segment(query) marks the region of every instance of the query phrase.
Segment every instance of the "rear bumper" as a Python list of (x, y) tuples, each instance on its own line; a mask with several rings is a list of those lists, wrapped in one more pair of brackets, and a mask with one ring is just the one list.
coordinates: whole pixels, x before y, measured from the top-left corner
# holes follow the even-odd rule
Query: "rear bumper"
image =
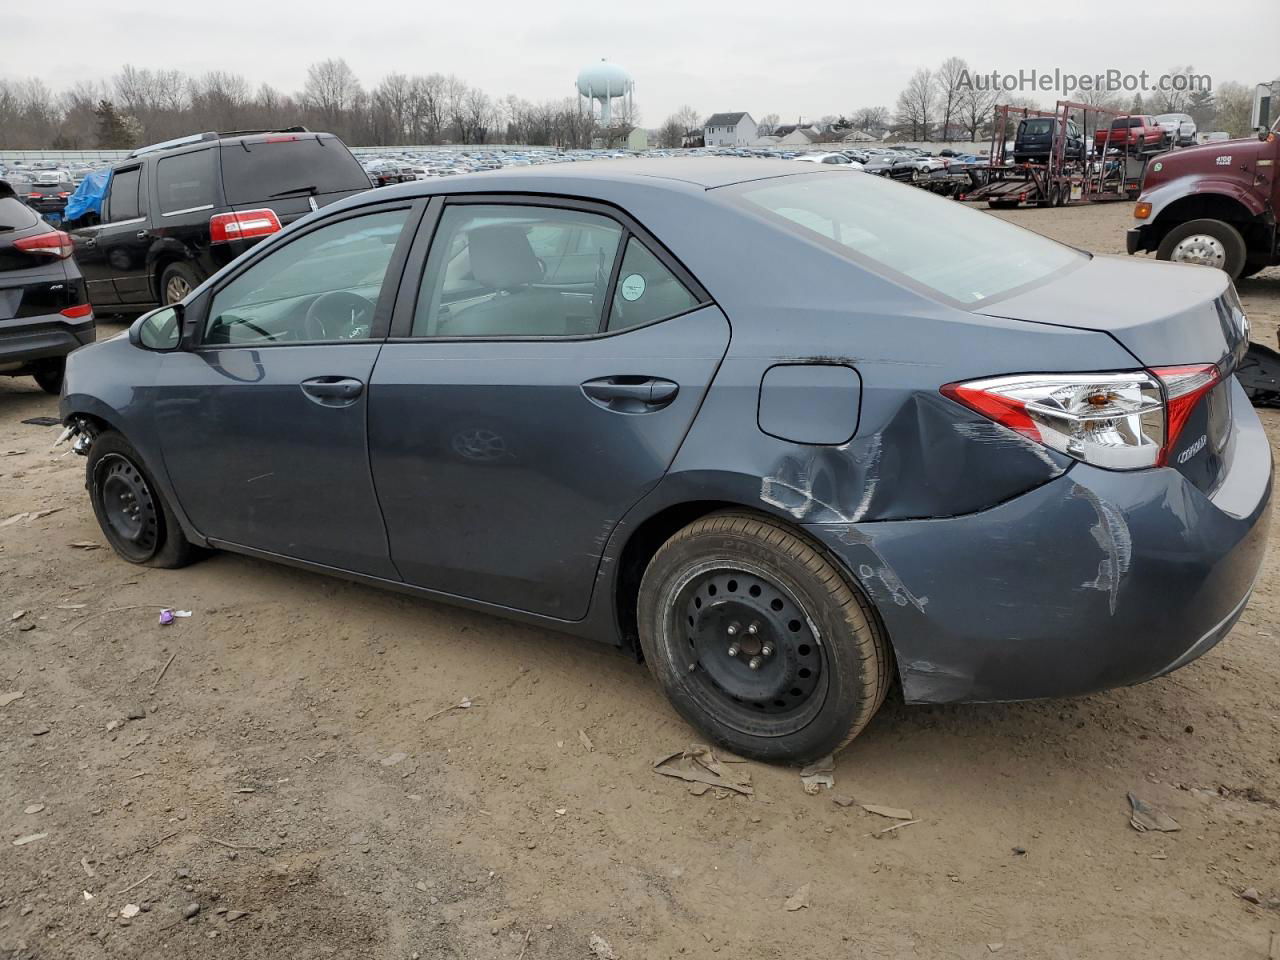
[(1236, 434), (1224, 483), (1207, 497), (1171, 468), (1119, 474), (1078, 463), (1057, 479), (990, 510), (956, 518), (861, 524), (815, 524), (806, 528), (840, 558), (874, 601), (896, 652), (906, 700), (914, 702), (1003, 701), (1083, 694), (1151, 679), (1187, 664), (1223, 639), (1245, 608), (1262, 563), (1271, 504), (1272, 465), (1269, 444), (1238, 383), (1232, 382)]
[(41, 361), (63, 357), (78, 347), (94, 342), (97, 335), (93, 316), (84, 319), (72, 320), (56, 314), (0, 320), (0, 373), (18, 373)]

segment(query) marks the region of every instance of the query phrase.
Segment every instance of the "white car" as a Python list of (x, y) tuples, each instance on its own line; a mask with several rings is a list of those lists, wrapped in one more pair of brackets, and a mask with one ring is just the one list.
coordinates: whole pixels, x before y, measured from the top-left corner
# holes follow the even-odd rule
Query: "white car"
[(1164, 130), (1170, 145), (1186, 146), (1195, 144), (1197, 140), (1197, 126), (1193, 118), (1184, 113), (1172, 113), (1155, 116), (1158, 125)]
[(864, 165), (840, 153), (805, 153), (794, 158), (798, 161), (827, 165), (833, 165), (855, 170), (862, 170)]

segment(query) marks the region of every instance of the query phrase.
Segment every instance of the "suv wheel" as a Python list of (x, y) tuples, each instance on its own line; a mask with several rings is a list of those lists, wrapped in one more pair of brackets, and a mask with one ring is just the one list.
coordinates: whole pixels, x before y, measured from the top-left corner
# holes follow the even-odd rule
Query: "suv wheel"
[(55, 395), (60, 394), (63, 382), (65, 370), (65, 358), (60, 358), (54, 361), (47, 361), (33, 372), (33, 377), (36, 382), (45, 392)]
[(198, 557), (201, 551), (186, 539), (173, 513), (142, 464), (140, 456), (120, 433), (107, 431), (96, 436), (90, 449), (86, 468), (87, 482), (94, 513), (106, 538), (117, 554), (132, 563), (165, 568), (183, 567)]
[(1201, 219), (1179, 225), (1168, 232), (1159, 245), (1157, 252), (1158, 259), (1176, 262), (1193, 263), (1216, 267), (1225, 271), (1234, 279), (1239, 277), (1244, 266), (1247, 254), (1247, 246), (1239, 231), (1225, 220)]
[(820, 551), (786, 527), (770, 519), (739, 513), (717, 513), (697, 521), (674, 534), (657, 552), (643, 575), (638, 600), (638, 626), (646, 664), (680, 715), (709, 738), (742, 755), (773, 762), (808, 761), (835, 752), (854, 738), (878, 710), (891, 684), (891, 654), (868, 603)]
[(160, 298), (162, 306), (166, 306), (176, 303), (186, 297), (200, 282), (194, 271), (187, 264), (176, 262), (166, 266), (160, 275)]

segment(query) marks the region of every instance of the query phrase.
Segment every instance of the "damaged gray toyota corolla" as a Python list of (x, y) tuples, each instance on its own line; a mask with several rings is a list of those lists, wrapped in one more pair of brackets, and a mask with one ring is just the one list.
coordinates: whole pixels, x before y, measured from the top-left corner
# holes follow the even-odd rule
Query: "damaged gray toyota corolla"
[[(869, 722), (896, 676), (908, 702), (1008, 700), (1084, 693), (1153, 678), (1200, 656), (1228, 631), (1245, 606), (1262, 561), (1271, 485), (1270, 448), (1232, 373), (1247, 344), (1247, 324), (1227, 275), (1213, 269), (1089, 256), (948, 201), (885, 180), (779, 161), (674, 159), (575, 165), (408, 184), (339, 201), (267, 239), (174, 306), (141, 317), (128, 334), (71, 355), (61, 412), (85, 455), (91, 504), (111, 545), (130, 562), (178, 567), (209, 547), (277, 560), (601, 639), (641, 655), (679, 712), (704, 734), (740, 753), (768, 760), (809, 760), (841, 747)], [(270, 216), (241, 213), (243, 231), (273, 229)]]

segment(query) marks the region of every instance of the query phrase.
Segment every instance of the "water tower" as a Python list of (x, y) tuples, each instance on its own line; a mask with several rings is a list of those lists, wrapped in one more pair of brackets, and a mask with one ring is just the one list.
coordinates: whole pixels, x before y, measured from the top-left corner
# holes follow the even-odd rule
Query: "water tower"
[(612, 102), (617, 99), (624, 100), (626, 117), (632, 115), (632, 98), (634, 83), (627, 71), (621, 67), (602, 59), (601, 61), (583, 68), (578, 75), (576, 86), (579, 96), (588, 102), (588, 108), (592, 115), (596, 115), (595, 104), (599, 103), (599, 121), (601, 126), (609, 127), (612, 116)]

